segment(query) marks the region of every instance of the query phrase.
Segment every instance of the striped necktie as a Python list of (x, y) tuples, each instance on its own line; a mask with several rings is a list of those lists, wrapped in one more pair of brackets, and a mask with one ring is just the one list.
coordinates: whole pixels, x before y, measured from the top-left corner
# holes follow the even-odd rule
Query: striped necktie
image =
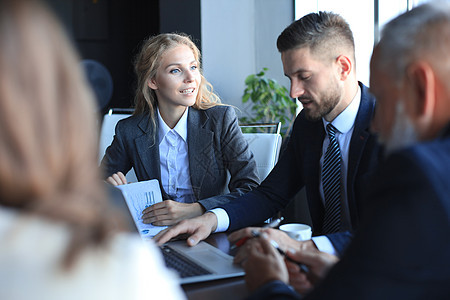
[(341, 196), (341, 156), (339, 146), (335, 136), (337, 130), (330, 122), (326, 128), (330, 141), (326, 152), (324, 158), (322, 173), (322, 179), (325, 202), (325, 213), (323, 229), (323, 234), (331, 233), (339, 231), (340, 227), (341, 203), (340, 204)]

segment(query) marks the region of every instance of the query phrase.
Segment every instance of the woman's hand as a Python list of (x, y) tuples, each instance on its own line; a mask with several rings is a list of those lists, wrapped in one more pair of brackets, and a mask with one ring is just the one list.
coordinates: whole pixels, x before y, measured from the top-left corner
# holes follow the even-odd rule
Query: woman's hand
[(127, 184), (127, 181), (125, 175), (121, 172), (117, 172), (106, 179), (106, 182), (112, 185), (116, 186), (120, 185)]
[(184, 203), (178, 202), (171, 200), (166, 200), (155, 204), (143, 210), (143, 214), (142, 218), (144, 223), (159, 226), (164, 226), (173, 225), (183, 220), (193, 218), (202, 215), (205, 210), (201, 204), (197, 203)]

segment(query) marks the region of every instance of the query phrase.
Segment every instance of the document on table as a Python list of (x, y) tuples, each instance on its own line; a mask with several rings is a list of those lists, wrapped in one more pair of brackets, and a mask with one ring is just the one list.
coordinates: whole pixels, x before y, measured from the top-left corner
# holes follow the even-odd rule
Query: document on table
[(156, 203), (163, 201), (159, 183), (157, 179), (153, 179), (151, 180), (138, 182), (117, 186), (122, 192), (134, 221), (142, 238), (150, 238), (154, 236), (162, 230), (168, 227), (166, 226), (154, 226), (150, 224), (144, 224), (142, 221), (142, 211), (146, 208)]

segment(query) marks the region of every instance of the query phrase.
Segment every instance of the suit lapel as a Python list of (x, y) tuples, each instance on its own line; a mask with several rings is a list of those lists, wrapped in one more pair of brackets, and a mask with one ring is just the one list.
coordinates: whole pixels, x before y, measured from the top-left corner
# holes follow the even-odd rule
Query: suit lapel
[[(322, 121), (321, 119), (320, 121), (311, 123), (311, 128), (307, 131), (311, 133), (308, 140), (303, 147), (305, 147), (305, 170), (304, 179), (310, 183), (305, 186), (311, 186), (316, 190), (309, 193), (308, 202), (310, 208), (311, 214), (315, 216), (313, 219), (318, 220), (322, 220), (324, 215), (324, 207), (320, 197), (313, 199), (311, 197), (320, 195), (319, 191), (320, 179), (320, 159), (322, 155), (322, 149), (325, 132)], [(316, 231), (321, 232), (321, 222), (313, 225)]]
[(188, 118), (188, 145), (189, 167), (192, 187), (194, 194), (197, 199), (201, 199), (201, 189), (204, 180), (210, 168), (211, 160), (213, 156), (213, 132), (204, 128), (209, 119), (205, 111), (200, 111), (189, 107)]
[(162, 187), (161, 180), (160, 159), (159, 154), (158, 131), (158, 122), (156, 117), (156, 126), (153, 125), (149, 117), (150, 116), (146, 116), (139, 122), (138, 126), (144, 133), (143, 135), (135, 139), (135, 145), (138, 156), (141, 161), (143, 168), (147, 174), (148, 179), (158, 179), (161, 188), (163, 199), (167, 199), (168, 197)]
[(355, 120), (354, 129), (351, 140), (350, 145), (348, 157), (349, 157), (348, 168), (347, 181), (347, 185), (349, 191), (354, 189), (349, 189), (354, 184), (354, 180), (363, 152), (365, 146), (368, 139), (370, 135), (369, 129), (372, 118), (374, 111), (374, 100), (370, 98), (367, 88), (361, 84), (361, 101), (357, 116)]
[(358, 169), (368, 140), (370, 137), (370, 125), (375, 107), (375, 99), (371, 97), (367, 89), (364, 85), (360, 84), (361, 88), (361, 101), (357, 116), (355, 120), (354, 129), (350, 143), (348, 158), (347, 189), (347, 197), (351, 221), (353, 225), (358, 224), (358, 209), (357, 200), (354, 196), (355, 188), (354, 189)]

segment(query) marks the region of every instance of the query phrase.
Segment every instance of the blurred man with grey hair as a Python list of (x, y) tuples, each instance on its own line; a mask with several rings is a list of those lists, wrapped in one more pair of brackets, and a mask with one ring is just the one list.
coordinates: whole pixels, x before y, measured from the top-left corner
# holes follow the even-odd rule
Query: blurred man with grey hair
[(364, 219), (347, 251), (339, 262), (328, 254), (316, 250), (286, 253), (289, 257), (309, 267), (309, 274), (299, 273), (295, 282), (291, 281), (298, 266), (284, 260), (272, 246), (267, 238), (252, 239), (252, 250), (245, 265), (247, 285), (255, 291), (253, 299), (294, 299), (300, 296), (287, 284), (290, 280), (293, 287), (301, 293), (308, 286), (317, 285), (304, 299), (450, 299), (450, 158), (450, 5), (446, 2), (432, 2), (417, 7), (393, 20), (384, 28), (382, 38), (374, 50), (371, 63), (371, 90), (377, 99), (377, 109), (373, 125), (386, 148), (387, 156), (375, 175), (367, 198)]

